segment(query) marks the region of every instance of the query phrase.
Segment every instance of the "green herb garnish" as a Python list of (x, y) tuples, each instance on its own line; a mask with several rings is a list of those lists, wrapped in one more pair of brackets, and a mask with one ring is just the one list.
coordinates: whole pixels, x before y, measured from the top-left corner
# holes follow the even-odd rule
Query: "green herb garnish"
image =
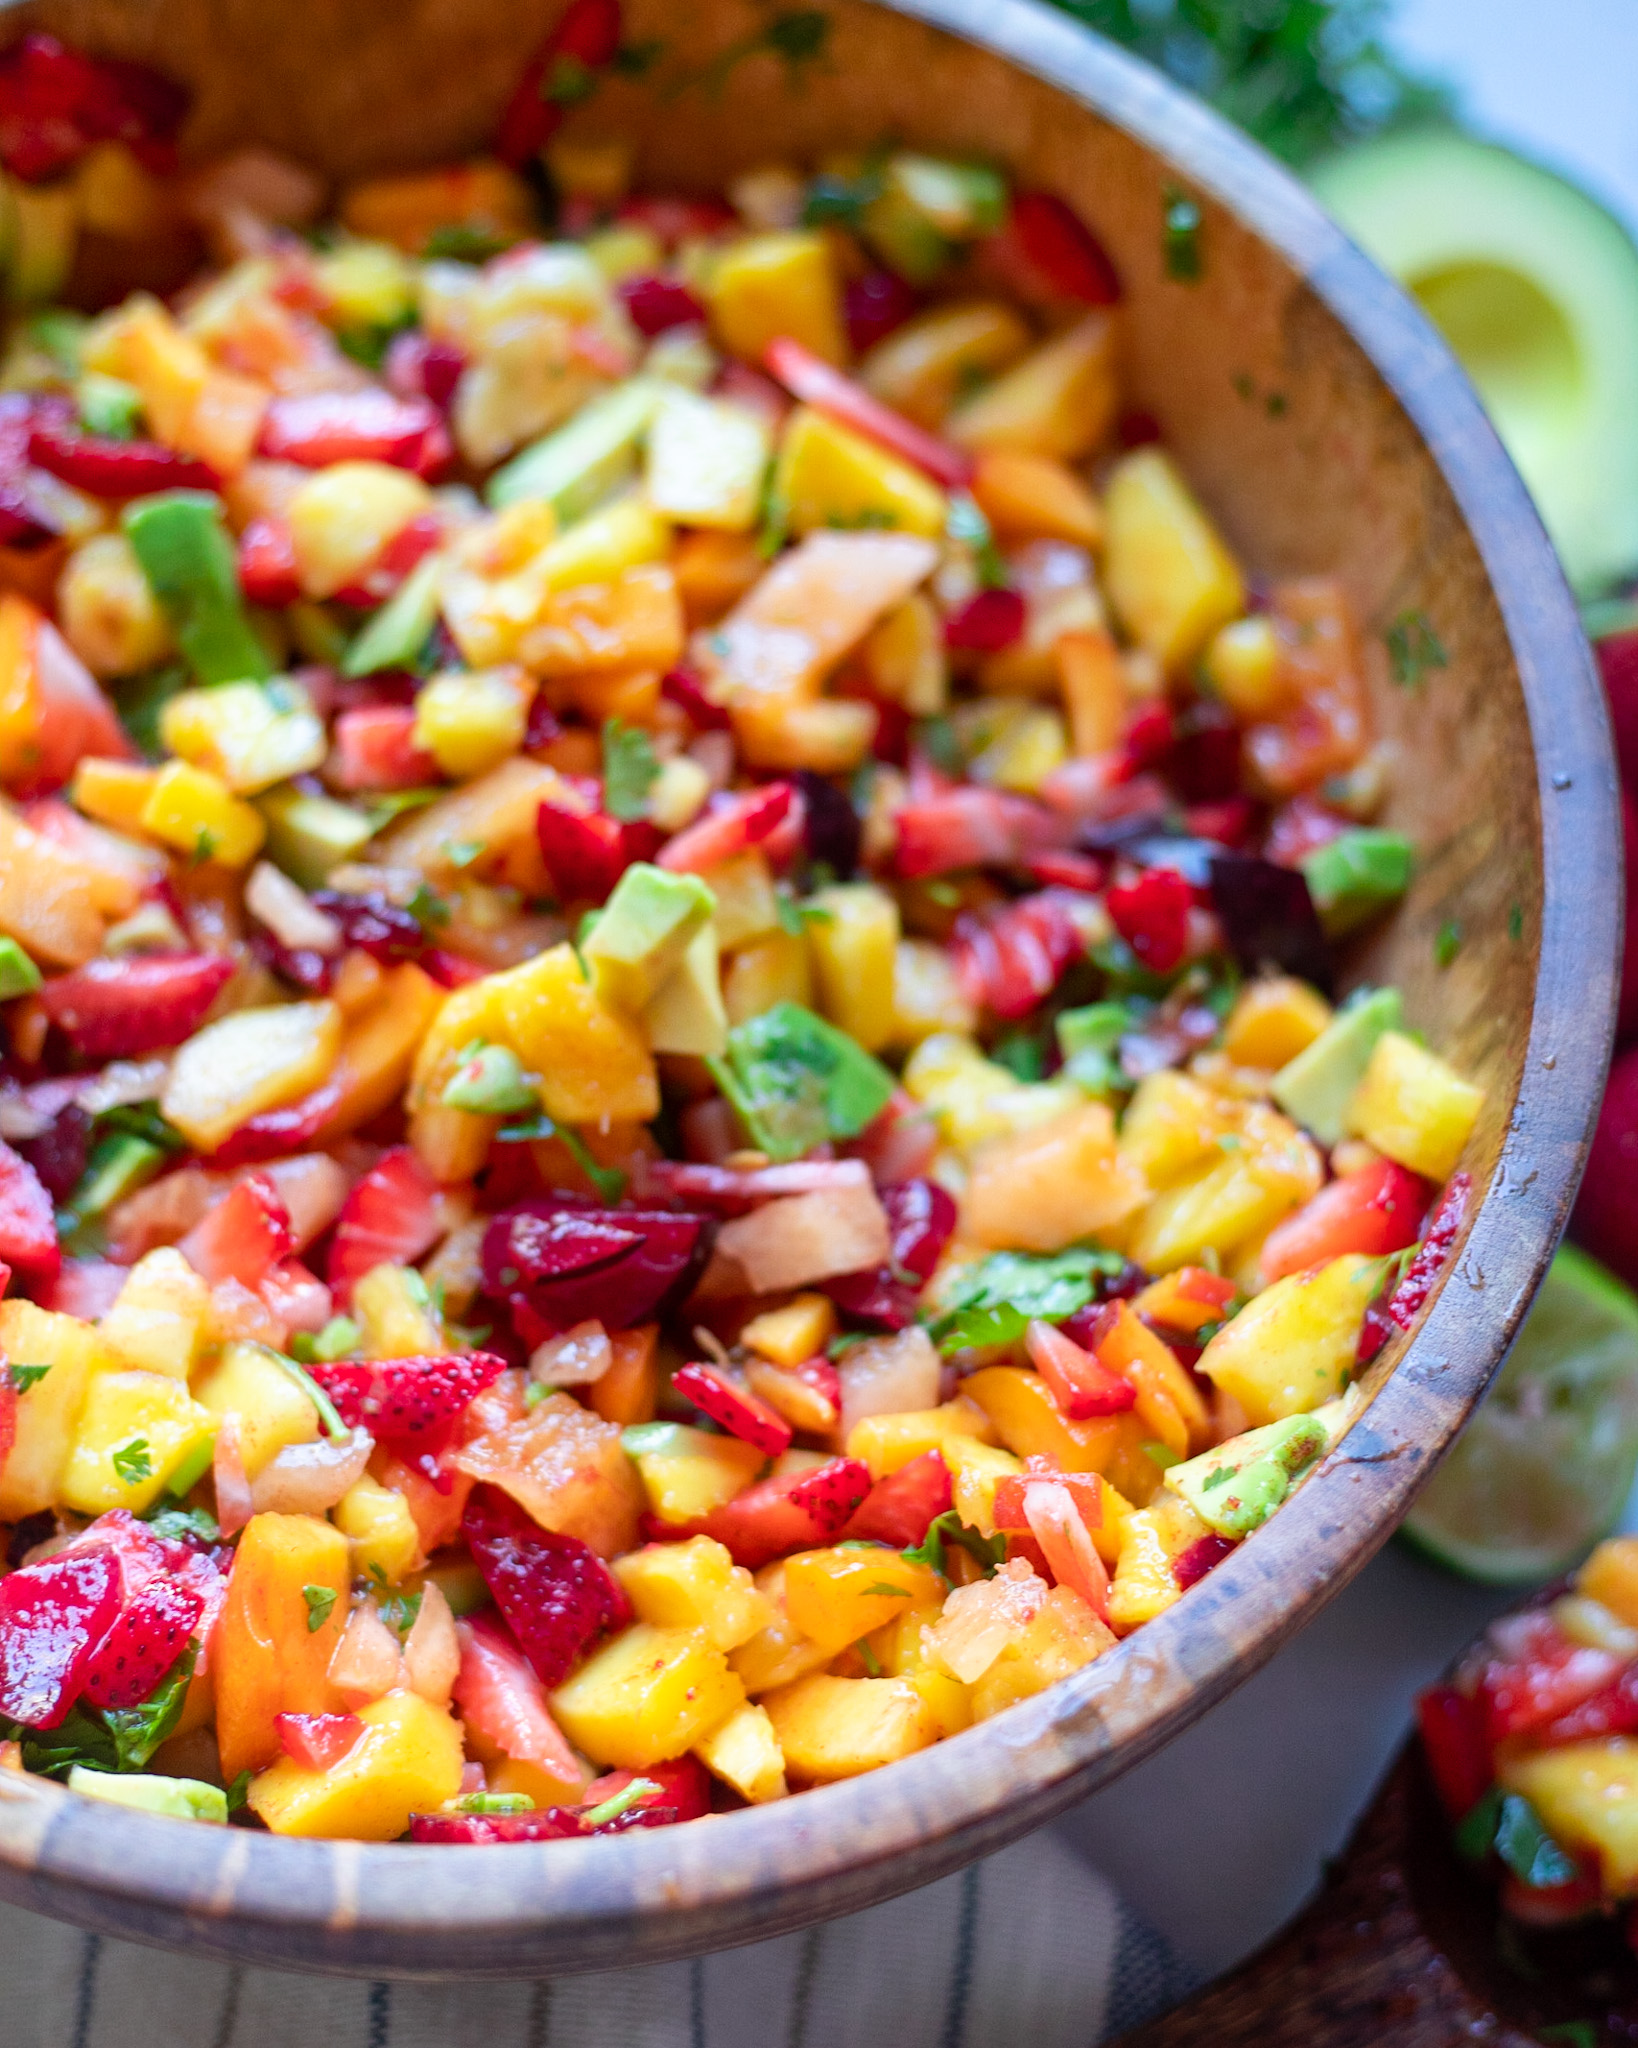
[(336, 1589), (318, 1584), (307, 1584), (302, 1587), (302, 1596), (307, 1609), (307, 1627), (309, 1633), (316, 1633), (328, 1619), (336, 1603), (338, 1596)]
[(1004, 1536), (987, 1537), (963, 1522), (958, 1511), (952, 1508), (932, 1521), (922, 1544), (905, 1549), (902, 1553), (907, 1562), (929, 1565), (943, 1576), (948, 1576), (946, 1565), (946, 1546), (952, 1543), (966, 1551), (982, 1567), (985, 1577), (991, 1577), (1006, 1557), (1006, 1540)]
[(608, 815), (624, 822), (636, 822), (645, 817), (650, 790), (661, 769), (649, 733), (616, 717), (605, 721), (601, 736), (603, 771), (603, 807)]
[(1406, 611), (1392, 623), (1385, 636), (1394, 681), (1402, 688), (1417, 689), (1431, 671), (1448, 666), (1447, 652), (1424, 611)]

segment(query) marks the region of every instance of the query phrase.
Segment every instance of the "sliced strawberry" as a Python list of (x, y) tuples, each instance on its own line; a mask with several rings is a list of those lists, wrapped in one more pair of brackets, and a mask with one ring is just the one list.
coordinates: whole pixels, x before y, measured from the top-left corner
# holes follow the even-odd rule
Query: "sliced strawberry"
[(1134, 1384), (1105, 1364), (1092, 1350), (1084, 1350), (1055, 1326), (1038, 1320), (1030, 1322), (1026, 1332), (1026, 1344), (1032, 1364), (1039, 1370), (1060, 1413), (1071, 1419), (1117, 1414), (1134, 1407), (1137, 1396)]
[(323, 1129), (343, 1099), (340, 1082), (331, 1081), (287, 1106), (262, 1113), (239, 1126), (211, 1157), (213, 1165), (226, 1168), (278, 1159), (309, 1144)]
[(733, 1435), (751, 1444), (769, 1458), (778, 1457), (789, 1447), (793, 1433), (791, 1425), (760, 1398), (711, 1365), (690, 1362), (673, 1375), (674, 1390)]
[(0, 1139), (0, 1257), (8, 1265), (49, 1281), (55, 1278), (62, 1259), (51, 1200), (33, 1167)]
[(463, 1533), (496, 1602), (542, 1684), (549, 1688), (560, 1682), (590, 1642), (604, 1630), (623, 1626), (631, 1617), (630, 1602), (605, 1563), (580, 1538), (541, 1529), (510, 1496), (491, 1486), (478, 1486), (471, 1495), (463, 1520)]
[(398, 1145), (387, 1152), (354, 1186), (336, 1221), (326, 1274), (339, 1311), (347, 1310), (355, 1282), (381, 1264), (407, 1265), (431, 1249), (442, 1229), (439, 1187), (411, 1147)]
[(411, 1842), (441, 1845), (489, 1845), (512, 1842), (575, 1839), (591, 1833), (571, 1808), (556, 1806), (517, 1814), (473, 1814), (447, 1813), (413, 1814), (410, 1820)]
[(328, 1770), (348, 1756), (364, 1732), (365, 1725), (357, 1715), (349, 1713), (304, 1713), (282, 1712), (275, 1715), (275, 1725), (284, 1753), (302, 1767), (317, 1771)]
[(1107, 1570), (1095, 1548), (1077, 1500), (1060, 1477), (1029, 1476), (1023, 1484), (1023, 1511), (1030, 1533), (1040, 1548), (1056, 1583), (1080, 1595), (1101, 1621), (1108, 1619), (1109, 1579)]
[(1103, 1517), (1102, 1484), (1096, 1475), (1060, 1472), (1053, 1461), (1035, 1454), (1027, 1460), (1025, 1473), (1004, 1476), (997, 1482), (993, 1515), (996, 1531), (1011, 1533), (1026, 1531), (1030, 1526), (1025, 1509), (1025, 1489), (1033, 1479), (1043, 1478), (1061, 1483), (1067, 1488), (1088, 1531), (1095, 1532), (1101, 1528)]
[(511, 1759), (541, 1764), (566, 1784), (578, 1783), (581, 1767), (549, 1711), (543, 1686), (505, 1624), (492, 1612), (481, 1612), (456, 1624), (462, 1657), (452, 1696), (465, 1727)]
[(238, 576), (242, 594), (250, 604), (280, 609), (301, 600), (302, 591), (293, 539), (288, 525), (279, 518), (263, 517), (252, 520), (241, 533), (238, 548)]
[(23, 1567), (0, 1580), (0, 1715), (31, 1728), (57, 1727), (78, 1697), (92, 1660), (118, 1617), (121, 1594), (120, 1563), (111, 1546), (99, 1544)]
[(593, 1809), (621, 1793), (634, 1781), (643, 1780), (654, 1789), (643, 1793), (625, 1810), (630, 1813), (667, 1809), (677, 1821), (697, 1819), (711, 1811), (711, 1777), (703, 1765), (691, 1754), (675, 1760), (646, 1766), (641, 1771), (621, 1768), (599, 1777), (585, 1788), (581, 1809)]
[(858, 1460), (839, 1456), (823, 1465), (762, 1480), (704, 1518), (699, 1528), (727, 1546), (735, 1562), (753, 1570), (787, 1553), (825, 1544), (838, 1534), (872, 1488), (868, 1467)]
[(1054, 295), (1092, 306), (1112, 305), (1121, 298), (1120, 280), (1109, 255), (1080, 218), (1056, 195), (1035, 190), (1014, 193), (1008, 218), (1002, 232), (1043, 287)]
[(670, 839), (657, 856), (656, 864), (674, 872), (703, 872), (769, 839), (787, 818), (796, 794), (793, 784), (781, 780), (720, 801), (717, 807)]
[(947, 617), (944, 628), (945, 643), (949, 648), (984, 653), (1000, 652), (1022, 638), (1027, 619), (1026, 601), (1020, 591), (1004, 588), (979, 590)]
[(73, 971), (47, 980), (38, 996), (51, 1021), (64, 1031), (75, 1051), (90, 1061), (133, 1057), (178, 1045), (196, 1030), (233, 971), (233, 961), (216, 955), (182, 955), (167, 957), (94, 960)]
[(343, 461), (363, 460), (381, 462), (427, 475), (437, 467), (438, 452), (447, 446), (447, 432), (437, 408), (425, 399), (402, 398), (378, 387), (370, 386), (356, 391), (312, 392), (275, 397), (265, 417), (258, 450), (264, 456), (318, 469)]
[(1186, 877), (1170, 868), (1149, 868), (1130, 881), (1111, 885), (1104, 899), (1114, 926), (1141, 963), (1153, 973), (1166, 975), (1181, 964), (1187, 944), (1189, 915), (1195, 895)]
[(1427, 1183), (1389, 1159), (1378, 1159), (1356, 1172), (1334, 1179), (1265, 1238), (1258, 1261), (1265, 1283), (1351, 1253), (1382, 1257), (1416, 1243), (1427, 1204)]
[(212, 1284), (231, 1279), (249, 1289), (256, 1289), (276, 1263), (293, 1251), (294, 1239), (289, 1213), (274, 1183), (266, 1174), (252, 1171), (232, 1187), (224, 1198), (182, 1239), (179, 1249), (198, 1273)]
[(981, 913), (962, 913), (955, 922), (950, 948), (956, 973), (970, 1001), (1002, 1020), (1020, 1019), (1050, 994), (1065, 970), (1086, 952), (1080, 930), (1061, 898), (1051, 892), (1042, 892)]
[(842, 1531), (843, 1539), (874, 1540), (902, 1549), (923, 1543), (932, 1521), (952, 1506), (952, 1476), (939, 1450), (933, 1449), (918, 1455), (896, 1471), (875, 1482)]
[(635, 851), (640, 841), (633, 828), (599, 811), (581, 814), (551, 803), (542, 803), (537, 814), (537, 841), (559, 898), (563, 903), (603, 903), (631, 860), (645, 856)]
[(87, 1667), (83, 1693), (94, 1707), (115, 1710), (133, 1707), (150, 1697), (180, 1657), (196, 1629), (205, 1605), (199, 1591), (164, 1577), (154, 1579), (127, 1604)]
[(364, 1426), (376, 1437), (397, 1444), (439, 1431), (459, 1416), (506, 1368), (504, 1358), (490, 1352), (399, 1357), (389, 1360), (316, 1362), (307, 1369), (326, 1391), (349, 1427)]
[(332, 726), (332, 752), (325, 772), (337, 787), (348, 792), (389, 792), (437, 783), (442, 777), (435, 758), (414, 742), (415, 713), (412, 707), (378, 703), (341, 711)]

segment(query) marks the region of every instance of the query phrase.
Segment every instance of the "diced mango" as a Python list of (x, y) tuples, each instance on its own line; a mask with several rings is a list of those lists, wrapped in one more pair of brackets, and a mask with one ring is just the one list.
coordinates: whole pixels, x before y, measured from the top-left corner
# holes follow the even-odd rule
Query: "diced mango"
[(948, 515), (944, 494), (921, 471), (885, 450), (881, 445), (805, 405), (794, 412), (785, 426), (772, 486), (773, 497), (794, 533), (803, 534), (823, 528), (870, 525), (933, 537), (943, 534)]
[(336, 1059), (341, 1037), (342, 1017), (335, 1003), (323, 1000), (238, 1011), (207, 1025), (178, 1049), (161, 1097), (162, 1112), (201, 1152), (211, 1152), (248, 1118), (297, 1099), (324, 1081)]
[(977, 1244), (1047, 1253), (1118, 1225), (1142, 1207), (1149, 1190), (1141, 1172), (1116, 1148), (1111, 1111), (1102, 1103), (1084, 1102), (1056, 1119), (1012, 1136), (995, 1138), (977, 1152), (962, 1207), (963, 1234)]
[(730, 1025), (736, 1025), (787, 1000), (811, 1008), (813, 995), (811, 963), (806, 936), (775, 931), (735, 952), (726, 964), (721, 980), (724, 1004)]
[(774, 1618), (756, 1635), (730, 1654), (731, 1665), (750, 1695), (755, 1696), (789, 1684), (830, 1661), (829, 1653), (802, 1635), (790, 1620), (784, 1604), (785, 1564), (783, 1559), (755, 1573), (755, 1585), (773, 1606)]
[(1484, 1099), (1484, 1090), (1462, 1079), (1445, 1061), (1403, 1033), (1388, 1030), (1377, 1040), (1366, 1071), (1348, 1107), (1347, 1128), (1386, 1156), (1434, 1181), (1443, 1181), (1454, 1171), (1474, 1126)]
[(543, 1108), (554, 1120), (573, 1124), (598, 1122), (605, 1118), (649, 1120), (659, 1111), (658, 1083), (651, 1053), (637, 1025), (600, 1003), (572, 946), (564, 943), (515, 968), (489, 978), (488, 997), (507, 1042), (529, 1070), (540, 1074)]
[(932, 1713), (941, 1738), (948, 1738), (971, 1725), (973, 1714), (970, 1688), (939, 1664), (928, 1646), (925, 1631), (937, 1623), (942, 1609), (942, 1594), (938, 1602), (911, 1607), (873, 1634), (868, 1641), (884, 1676), (904, 1679), (916, 1689)]
[(760, 1452), (736, 1438), (714, 1435), (682, 1424), (660, 1423), (648, 1425), (631, 1450), (650, 1509), (661, 1521), (682, 1525), (696, 1521), (749, 1486), (764, 1463)]
[(1115, 1634), (1100, 1621), (1080, 1595), (1064, 1586), (1053, 1586), (1036, 1616), (1009, 1642), (971, 1688), (972, 1720), (981, 1722), (1022, 1699), (1034, 1696), (1091, 1661), (1115, 1643)]
[(1249, 1425), (1255, 1427), (1290, 1415), (1310, 1412), (1340, 1394), (1351, 1380), (1362, 1314), (1382, 1283), (1382, 1261), (1350, 1253), (1311, 1272), (1287, 1275), (1257, 1296), (1209, 1341), (1196, 1367), (1242, 1406)]
[(657, 1406), (660, 1377), (657, 1325), (647, 1324), (632, 1330), (611, 1333), (612, 1363), (587, 1392), (592, 1407), (601, 1418), (624, 1427), (652, 1421)]
[(847, 346), (841, 311), (840, 286), (830, 245), (820, 233), (778, 232), (749, 236), (729, 246), (713, 263), (705, 286), (713, 330), (724, 347), (744, 360), (758, 365), (768, 344), (781, 337), (790, 337), (833, 364), (846, 360)]
[(360, 578), (408, 522), (432, 507), (428, 487), (407, 470), (374, 461), (342, 461), (315, 472), (293, 493), (286, 514), (303, 592), (313, 599), (327, 598)]
[(711, 1771), (753, 1804), (787, 1796), (783, 1757), (769, 1715), (762, 1705), (744, 1702), (694, 1744), (694, 1752)]
[(1105, 562), (1106, 588), (1119, 619), (1136, 642), (1174, 672), (1186, 667), (1216, 630), (1245, 611), (1245, 587), (1239, 567), (1167, 453), (1147, 446), (1123, 458), (1114, 468), (1106, 493), (1107, 544)]
[(951, 1463), (957, 1445), (969, 1442), (994, 1443), (996, 1431), (985, 1409), (961, 1394), (938, 1408), (867, 1416), (855, 1424), (848, 1434), (845, 1455), (865, 1461), (874, 1480), (885, 1477), (924, 1452), (936, 1449)]
[(994, 1534), (996, 1490), (1003, 1479), (1017, 1476), (1024, 1469), (1018, 1456), (1011, 1451), (972, 1439), (955, 1439), (943, 1448), (943, 1455), (952, 1472), (952, 1502), (964, 1522), (986, 1534)]
[(57, 587), (57, 614), (66, 640), (96, 676), (109, 679), (133, 675), (163, 662), (175, 647), (171, 627), (124, 533), (99, 533), (81, 544), (65, 563)]
[(229, 1783), (244, 1769), (259, 1770), (281, 1754), (275, 1718), (279, 1712), (316, 1713), (338, 1711), (342, 1702), (327, 1673), (348, 1616), (349, 1565), (346, 1538), (322, 1519), (304, 1515), (255, 1514), (243, 1529), (234, 1556), (226, 1598), (211, 1648), (216, 1677), (217, 1733), (224, 1776)]
[(1617, 1898), (1638, 1894), (1638, 1741), (1623, 1736), (1574, 1743), (1503, 1760), (1498, 1771), (1503, 1788), (1529, 1800), (1552, 1838), (1570, 1852), (1587, 1851), (1597, 1856), (1603, 1883)]
[(17, 1297), (0, 1303), (0, 1355), (13, 1366), (44, 1366), (49, 1369), (18, 1395), (15, 1412), (15, 1439), (6, 1457), (0, 1460), (0, 1520), (13, 1524), (56, 1505), (90, 1380), (112, 1361), (99, 1333), (92, 1325), (69, 1315), (48, 1311), (26, 1300)]
[(87, 816), (123, 833), (136, 833), (142, 831), (141, 819), (157, 778), (157, 770), (128, 762), (89, 756), (77, 764), (69, 793), (73, 804)]
[(104, 1371), (91, 1378), (75, 1428), (73, 1444), (59, 1487), (61, 1502), (80, 1513), (94, 1516), (119, 1507), (139, 1512), (151, 1505), (179, 1471), (197, 1472), (208, 1459), (217, 1419), (190, 1397), (185, 1382), (164, 1372)]
[[(670, 669), (682, 655), (685, 630), (684, 616), (671, 568), (641, 559), (596, 583), (579, 583), (546, 591), (530, 625), (516, 639), (516, 656), (536, 677), (573, 679), (581, 687), (591, 678), (607, 678), (611, 683), (639, 672)], [(582, 530), (576, 527), (566, 539), (573, 539)]]
[(219, 1360), (202, 1378), (197, 1390), (198, 1401), (217, 1418), (235, 1417), (238, 1423), (240, 1456), (247, 1476), (253, 1479), (283, 1448), (317, 1440), (321, 1421), (313, 1402), (294, 1375), (287, 1370), (277, 1354), (258, 1344), (241, 1342), (225, 1346)]
[(334, 1525), (348, 1538), (351, 1565), (355, 1575), (391, 1586), (399, 1583), (420, 1563), (420, 1537), (408, 1503), (402, 1494), (365, 1473), (331, 1510)]
[(876, 736), (880, 713), (873, 704), (853, 699), (828, 698), (820, 701), (754, 701), (735, 706), (732, 714), (735, 734), (744, 762), (758, 768), (803, 770), (832, 775), (848, 774), (862, 764)]
[(1103, 511), (1089, 489), (1065, 463), (1045, 455), (995, 448), (980, 456), (971, 487), (976, 500), (998, 538), (1005, 540), (1056, 539), (1090, 549), (1100, 549), (1104, 535)]
[(444, 991), (413, 963), (404, 963), (384, 976), (377, 999), (358, 1016), (349, 1016), (338, 1056), (327, 1082), (336, 1089), (336, 1102), (316, 1139), (326, 1145), (370, 1120), (398, 1098), (409, 1075), (417, 1049), (444, 999)]
[(822, 1352), (835, 1332), (835, 1309), (828, 1297), (815, 1293), (802, 1293), (778, 1309), (766, 1311), (743, 1325), (738, 1341), (751, 1350), (781, 1366), (794, 1367)]
[(213, 364), (198, 340), (181, 329), (163, 305), (146, 293), (137, 293), (92, 325), (81, 350), (82, 366), (136, 386), (155, 438), (181, 453), (198, 457), (225, 476), (234, 476), (245, 466), (255, 447), (270, 398), (266, 385)]
[(360, 1349), (365, 1357), (386, 1358), (425, 1356), (443, 1349), (442, 1321), (434, 1314), (423, 1282), (412, 1269), (384, 1263), (370, 1270), (354, 1284), (351, 1312), (361, 1327)]
[(1119, 1559), (1110, 1590), (1109, 1620), (1116, 1633), (1125, 1634), (1164, 1611), (1182, 1595), (1172, 1568), (1174, 1560), (1209, 1532), (1190, 1507), (1174, 1495), (1161, 1492), (1150, 1506), (1131, 1513), (1122, 1527)]
[(995, 381), (956, 407), (944, 430), (960, 445), (984, 453), (1001, 450), (1074, 461), (1097, 449), (1113, 425), (1117, 403), (1113, 325), (1107, 314), (1097, 311), (1040, 346)]
[(756, 1589), (749, 1571), (734, 1564), (725, 1546), (702, 1534), (679, 1543), (649, 1544), (615, 1561), (614, 1570), (639, 1620), (661, 1627), (699, 1630), (723, 1652), (734, 1650), (772, 1622), (776, 1611), (770, 1601)]
[(1271, 720), (1285, 710), (1292, 688), (1285, 673), (1277, 629), (1271, 616), (1257, 614), (1232, 621), (1218, 630), (1206, 648), (1202, 666), (1211, 689), (1242, 724)]
[(551, 1711), (570, 1740), (596, 1762), (637, 1770), (681, 1755), (744, 1701), (744, 1689), (723, 1655), (702, 1631), (660, 1628), (639, 1621), (592, 1654), (550, 1697)]
[(245, 867), (260, 850), (266, 836), (266, 823), (254, 808), (234, 795), (220, 776), (177, 759), (157, 771), (139, 819), (143, 830), (199, 863), (209, 861), (233, 868)]
[(1021, 1458), (1039, 1454), (1054, 1457), (1064, 1471), (1100, 1472), (1106, 1469), (1121, 1434), (1120, 1416), (1070, 1420), (1061, 1414), (1039, 1372), (1019, 1367), (989, 1365), (963, 1381), (963, 1392), (986, 1413), (1005, 1447)]
[(1281, 1068), (1315, 1040), (1331, 1020), (1332, 1008), (1312, 985), (1284, 975), (1253, 980), (1242, 989), (1223, 1027), (1223, 1051), (1238, 1065), (1273, 1070)]
[(338, 1763), (318, 1771), (282, 1756), (251, 1782), (248, 1804), (273, 1834), (386, 1842), (403, 1835), (414, 1812), (435, 1811), (459, 1793), (464, 1762), (460, 1727), (449, 1713), (409, 1690), (395, 1690), (357, 1710), (365, 1732)]
[(1239, 1130), (1226, 1135), (1222, 1160), (1165, 1189), (1141, 1212), (1130, 1240), (1131, 1255), (1157, 1274), (1178, 1265), (1206, 1263), (1212, 1255), (1229, 1260), (1237, 1250), (1260, 1239), (1282, 1216), (1315, 1194), (1323, 1179), (1323, 1165), (1311, 1141), (1278, 1113), (1251, 1105), (1241, 1114)]
[(1623, 1536), (1609, 1539), (1598, 1545), (1576, 1576), (1577, 1589), (1586, 1598), (1597, 1601), (1628, 1626), (1638, 1628), (1638, 1537)]
[(886, 891), (871, 883), (848, 883), (821, 890), (810, 901), (817, 915), (809, 924), (807, 933), (823, 1012), (870, 1052), (890, 1044), (895, 1030), (894, 983), (896, 950), (900, 935), (898, 905)]
[(1029, 350), (1030, 332), (1016, 312), (1003, 302), (980, 300), (939, 304), (907, 321), (869, 351), (859, 366), (859, 378), (875, 396), (919, 425), (937, 429), (972, 382), (987, 379), (1010, 368)]
[[(160, 716), (160, 736), (167, 750), (220, 780), (234, 794), (253, 794), (319, 768), (329, 747), (325, 729), (304, 689), (282, 678), (268, 685), (248, 681), (179, 692), (165, 703)], [(218, 851), (210, 856), (237, 865), (231, 855)]]
[(942, 1583), (931, 1567), (910, 1562), (898, 1552), (869, 1546), (847, 1546), (802, 1552), (786, 1560), (785, 1599), (791, 1625), (833, 1655), (886, 1623), (906, 1607), (935, 1601), (942, 1594)]
[(130, 1366), (187, 1380), (203, 1353), (210, 1310), (210, 1289), (179, 1251), (166, 1245), (145, 1254), (133, 1268), (99, 1327), (103, 1341)]
[(908, 1679), (847, 1679), (816, 1673), (767, 1696), (765, 1704), (790, 1775), (802, 1783), (823, 1783), (858, 1775), (928, 1747), (939, 1735), (933, 1711)]

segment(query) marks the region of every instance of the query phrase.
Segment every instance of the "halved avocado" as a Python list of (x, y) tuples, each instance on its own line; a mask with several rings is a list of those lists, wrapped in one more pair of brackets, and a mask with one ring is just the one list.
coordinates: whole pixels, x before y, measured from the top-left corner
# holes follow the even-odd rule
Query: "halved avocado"
[(1361, 245), (1407, 286), (1447, 337), (1477, 388), (1532, 493), (1574, 585), (1591, 594), (1638, 565), (1638, 248), (1620, 223), (1578, 188), (1532, 162), (1451, 129), (1408, 131), (1361, 145), (1319, 164), (1311, 178), (1317, 194)]

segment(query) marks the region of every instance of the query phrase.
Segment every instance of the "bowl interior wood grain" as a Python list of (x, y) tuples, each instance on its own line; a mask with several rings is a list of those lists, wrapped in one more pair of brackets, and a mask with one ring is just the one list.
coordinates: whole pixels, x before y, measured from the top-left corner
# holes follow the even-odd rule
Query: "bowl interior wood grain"
[[(0, 1897), (119, 1934), (269, 1963), (377, 1974), (541, 1974), (661, 1959), (781, 1932), (924, 1883), (1030, 1829), (1157, 1747), (1261, 1663), (1385, 1541), (1496, 1369), (1563, 1227), (1598, 1099), (1611, 1031), (1620, 888), (1614, 780), (1601, 702), (1575, 615), (1532, 507), (1455, 365), (1422, 318), (1274, 164), (1141, 66), (1022, 0), (823, 0), (830, 31), (817, 59), (794, 67), (767, 51), (712, 63), (762, 36), (772, 16), (747, 0), (627, 0), (628, 39), (663, 46), (650, 74), (606, 88), (574, 118), (584, 132), (635, 136), (642, 184), (710, 189), (747, 166), (895, 139), (995, 159), (1017, 180), (1061, 193), (1097, 228), (1122, 273), (1129, 403), (1152, 411), (1249, 565), (1266, 575), (1335, 570), (1347, 579), (1376, 644), (1403, 614), (1425, 613), (1447, 658), (1412, 690), (1374, 662), (1375, 717), (1398, 759), (1386, 818), (1421, 850), (1407, 905), (1357, 964), (1359, 977), (1400, 984), (1415, 1023), (1488, 1093), (1469, 1161), (1481, 1201), (1448, 1280), (1414, 1340), (1383, 1359), (1371, 1409), (1296, 1502), (1172, 1610), (1066, 1684), (872, 1777), (700, 1825), (592, 1842), (450, 1850), (303, 1842), (147, 1819), (0, 1773)], [(481, 148), (507, 90), (556, 8), (530, 0), (38, 0), (7, 20), (49, 28), (96, 51), (149, 59), (196, 88), (193, 152), (259, 139), (340, 176), (436, 161)], [(1161, 227), (1167, 192), (1181, 184), (1202, 203), (1204, 275), (1193, 284), (1166, 276)], [(1453, 964), (1437, 966), (1434, 936), (1451, 923), (1462, 936)]]

